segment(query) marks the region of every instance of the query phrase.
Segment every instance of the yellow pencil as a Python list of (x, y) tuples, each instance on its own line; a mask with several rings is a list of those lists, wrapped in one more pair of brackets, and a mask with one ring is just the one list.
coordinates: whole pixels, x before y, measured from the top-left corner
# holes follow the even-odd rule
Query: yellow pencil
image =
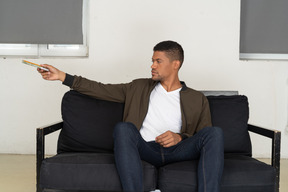
[(32, 66), (39, 68), (46, 71), (50, 71), (48, 69), (43, 67), (40, 65), (26, 60), (22, 60), (22, 63)]

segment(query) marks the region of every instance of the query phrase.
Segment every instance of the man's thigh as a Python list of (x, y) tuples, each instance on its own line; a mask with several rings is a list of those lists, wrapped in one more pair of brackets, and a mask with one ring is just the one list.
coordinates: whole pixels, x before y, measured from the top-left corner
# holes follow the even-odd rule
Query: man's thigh
[(182, 141), (176, 145), (169, 148), (163, 148), (165, 160), (165, 163), (170, 163), (179, 161), (192, 160), (199, 159), (202, 151), (203, 147), (217, 148), (217, 146), (221, 146), (223, 141), (219, 135), (222, 135), (219, 133), (222, 133), (219, 128), (215, 127), (205, 127), (193, 136), (186, 139)]
[(141, 159), (150, 163), (156, 166), (162, 166), (166, 164), (181, 161), (192, 160), (199, 159), (202, 147), (202, 134), (197, 134), (184, 140), (180, 142), (176, 145), (171, 147), (164, 147), (159, 144), (155, 142), (146, 142), (143, 140), (139, 146), (139, 152)]
[(143, 140), (139, 146), (139, 154), (141, 159), (157, 167), (162, 166), (163, 164), (163, 156), (161, 146), (157, 143), (153, 141), (154, 142), (147, 142)]
[(165, 164), (170, 163), (181, 161), (192, 160), (199, 159), (201, 151), (201, 141), (198, 140), (201, 140), (197, 137), (193, 136), (182, 141), (176, 145), (168, 148), (163, 147), (163, 151), (164, 161)]

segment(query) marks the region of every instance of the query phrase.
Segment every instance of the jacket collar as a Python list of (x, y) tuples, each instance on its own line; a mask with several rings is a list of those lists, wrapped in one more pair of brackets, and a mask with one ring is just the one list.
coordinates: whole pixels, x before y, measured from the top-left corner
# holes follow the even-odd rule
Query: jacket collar
[(187, 87), (184, 81), (180, 81), (181, 85), (182, 83), (182, 87), (181, 91), (185, 91), (187, 88)]
[[(180, 82), (182, 86), (181, 92), (182, 91), (183, 91), (187, 90), (187, 87), (184, 81), (180, 81)], [(154, 89), (157, 84), (161, 82), (159, 81), (154, 81), (154, 84), (152, 89)], [(153, 81), (152, 78), (151, 80)]]

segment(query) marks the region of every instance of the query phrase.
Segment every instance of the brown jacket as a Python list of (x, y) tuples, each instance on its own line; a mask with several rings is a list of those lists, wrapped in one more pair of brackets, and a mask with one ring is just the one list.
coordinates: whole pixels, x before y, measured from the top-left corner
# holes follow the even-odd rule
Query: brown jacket
[[(117, 102), (125, 103), (123, 119), (124, 122), (132, 122), (140, 131), (140, 129), (148, 111), (150, 94), (158, 82), (151, 79), (137, 79), (129, 83), (123, 84), (104, 84), (86, 79), (79, 76), (72, 76), (67, 74), (63, 84), (70, 86), (74, 90), (79, 92), (99, 99)], [(182, 88), (180, 92), (180, 97), (182, 116), (182, 122), (181, 135), (183, 139), (192, 136), (204, 127), (211, 126), (211, 118), (208, 100), (202, 93), (187, 87), (183, 81), (182, 84)]]

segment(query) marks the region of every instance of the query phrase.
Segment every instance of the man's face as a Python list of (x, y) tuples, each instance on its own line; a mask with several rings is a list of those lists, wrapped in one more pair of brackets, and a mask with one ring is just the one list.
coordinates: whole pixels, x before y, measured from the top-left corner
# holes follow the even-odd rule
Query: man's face
[(156, 81), (163, 81), (167, 79), (173, 75), (174, 69), (173, 61), (170, 61), (168, 57), (166, 56), (165, 52), (161, 51), (155, 51), (152, 57), (152, 62), (151, 69), (152, 79)]

